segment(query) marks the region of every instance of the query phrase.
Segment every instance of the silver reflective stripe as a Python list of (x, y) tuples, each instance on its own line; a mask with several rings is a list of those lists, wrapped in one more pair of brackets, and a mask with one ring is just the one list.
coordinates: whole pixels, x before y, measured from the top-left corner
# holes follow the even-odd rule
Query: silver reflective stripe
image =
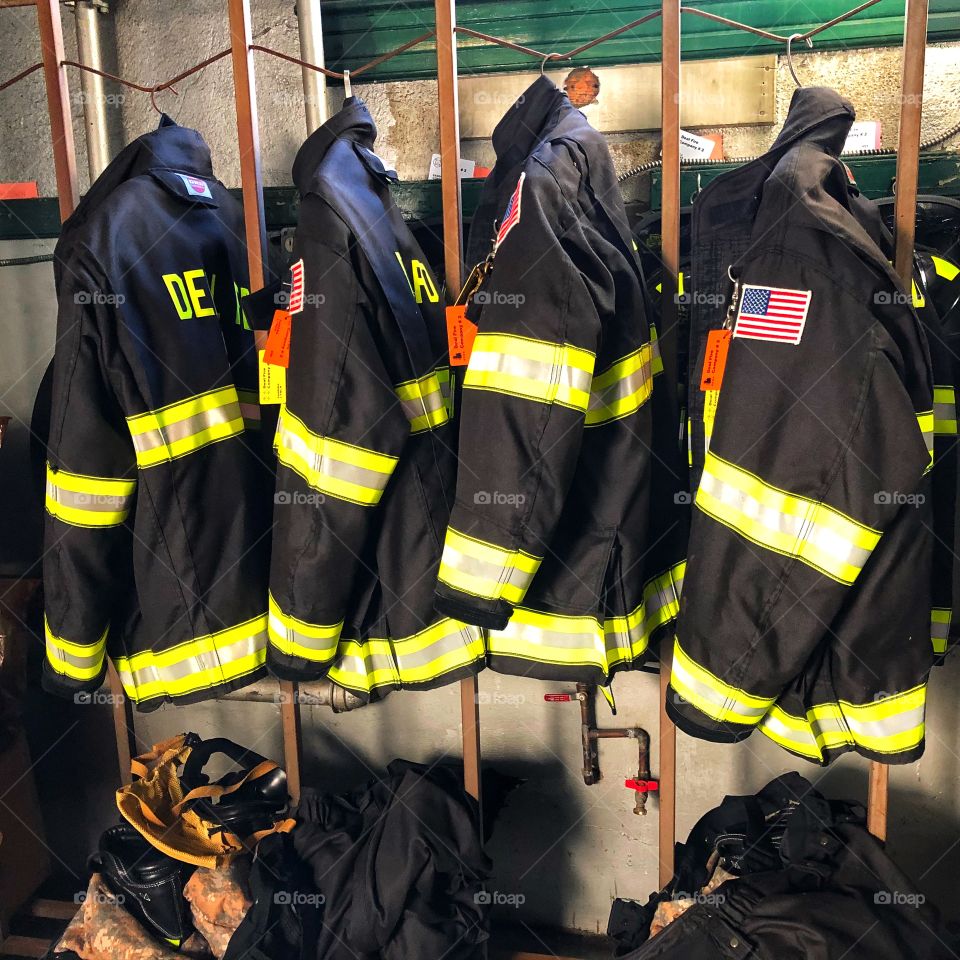
[(482, 372), (498, 373), (536, 381), (545, 385), (559, 385), (588, 394), (592, 380), (592, 372), (569, 365), (546, 362), (498, 352), (475, 352), (470, 357), (469, 370), (471, 374)]
[(105, 494), (93, 494), (67, 490), (48, 479), (46, 486), (46, 492), (48, 497), (57, 503), (68, 507), (96, 512), (115, 512), (127, 510), (133, 500), (133, 495), (117, 496)]
[[(396, 665), (392, 656), (385, 653), (375, 653), (371, 651), (368, 645), (358, 643), (359, 650), (366, 651), (361, 654), (347, 654), (342, 656), (336, 665), (337, 672), (349, 673), (367, 676), (380, 671), (390, 671), (395, 677), (396, 681), (399, 681)], [(382, 685), (378, 680), (377, 686)]]
[(299, 629), (295, 626), (293, 621), (287, 622), (271, 608), (269, 616), (269, 628), (272, 643), (278, 638), (285, 641), (289, 644), (294, 644), (321, 653), (325, 653), (332, 657), (336, 650), (339, 640), (339, 632), (334, 632), (327, 636), (314, 636)]
[[(258, 631), (242, 637), (230, 644), (185, 657), (181, 660), (161, 665), (151, 664), (133, 669), (118, 663), (118, 673), (123, 684), (128, 690), (143, 688), (150, 684), (169, 686), (189, 677), (210, 671), (215, 673), (221, 666), (253, 655), (264, 649), (267, 639), (267, 631), (265, 627)], [(211, 684), (202, 683), (203, 688)]]
[[(450, 628), (446, 633), (432, 641), (420, 650), (408, 653), (402, 653), (395, 646), (394, 650), (402, 681), (404, 672), (427, 666), (442, 656), (459, 650), (466, 651), (468, 645), (476, 639), (480, 629), (450, 620)], [(457, 664), (454, 669), (461, 665)]]
[(302, 437), (281, 421), (278, 431), (278, 442), (302, 460), (308, 469), (324, 476), (358, 485), (370, 490), (384, 491), (390, 478), (390, 474), (349, 463), (334, 457), (327, 450), (317, 450)]
[(642, 388), (651, 379), (651, 359), (647, 358), (639, 368), (623, 378), (615, 381), (599, 391), (591, 392), (588, 410), (592, 411), (614, 405), (618, 401), (630, 397)]
[[(90, 654), (80, 655), (66, 650), (48, 641), (46, 645), (46, 651), (48, 658), (55, 667), (57, 660), (65, 665), (78, 669), (94, 668), (98, 670), (104, 658), (105, 648), (100, 644), (92, 645)], [(69, 674), (70, 670), (58, 670), (58, 672)]]
[(510, 584), (525, 593), (537, 571), (527, 571), (514, 567), (506, 567), (450, 549), (444, 553), (444, 563), (454, 569), (479, 579), (497, 584)]
[[(551, 629), (521, 622), (515, 616), (503, 631), (496, 631), (501, 636), (508, 639), (517, 640), (538, 646), (562, 649), (575, 649), (589, 647), (596, 649), (602, 656), (606, 648), (599, 642), (601, 630), (599, 622), (586, 616), (582, 619), (594, 626), (591, 631), (577, 632)], [(544, 619), (550, 614), (540, 614)]]
[(798, 543), (808, 543), (829, 556), (835, 562), (847, 564), (861, 570), (869, 558), (872, 550), (857, 546), (828, 527), (811, 522), (809, 518), (785, 513), (765, 505), (748, 494), (705, 471), (702, 475), (699, 489), (735, 509), (747, 519), (774, 533), (790, 537)]
[(444, 398), (439, 389), (420, 398), (413, 398), (401, 401), (401, 407), (408, 420), (412, 421), (420, 417), (437, 411), (444, 407)]
[[(755, 722), (762, 718), (770, 706), (752, 706), (727, 697), (701, 681), (688, 672), (680, 659), (675, 656), (671, 670), (671, 683), (678, 682), (697, 696), (714, 705), (722, 715), (735, 714), (741, 716), (749, 721)], [(683, 690), (677, 689), (678, 693), (683, 697)]]
[(854, 711), (848, 709), (844, 711), (844, 717), (849, 728), (855, 736), (881, 738), (889, 738), (910, 731), (924, 724), (925, 706), (921, 704), (914, 708), (880, 720), (858, 720)]
[(183, 419), (159, 428), (152, 428), (131, 435), (136, 452), (142, 453), (192, 437), (206, 429), (242, 418), (240, 403), (235, 400), (220, 406), (194, 414)]

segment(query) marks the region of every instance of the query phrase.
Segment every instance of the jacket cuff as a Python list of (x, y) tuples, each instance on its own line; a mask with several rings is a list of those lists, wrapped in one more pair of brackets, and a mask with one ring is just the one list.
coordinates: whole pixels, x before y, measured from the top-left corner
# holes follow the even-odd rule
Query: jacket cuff
[(513, 612), (513, 607), (502, 600), (490, 601), (460, 593), (441, 587), (436, 594), (434, 605), (436, 612), (456, 620), (490, 630), (502, 630), (506, 627)]
[(41, 678), (42, 689), (46, 692), (62, 698), (72, 700), (77, 703), (89, 703), (93, 695), (104, 683), (106, 672), (106, 663), (95, 678), (81, 681), (65, 677), (52, 669), (48, 663), (44, 663)]

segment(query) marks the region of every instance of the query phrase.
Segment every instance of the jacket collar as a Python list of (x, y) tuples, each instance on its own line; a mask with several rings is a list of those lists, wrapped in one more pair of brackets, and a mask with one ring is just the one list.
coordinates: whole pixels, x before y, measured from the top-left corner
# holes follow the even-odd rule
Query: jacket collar
[(365, 149), (361, 153), (362, 157), (371, 152), (377, 137), (377, 129), (364, 101), (356, 97), (345, 98), (342, 109), (308, 137), (298, 152), (293, 165), (292, 174), (294, 183), (302, 193), (309, 190), (318, 167), (337, 139), (347, 139)]
[(784, 125), (769, 152), (780, 152), (801, 138), (818, 143), (828, 152), (836, 156), (840, 155), (851, 125), (856, 117), (853, 105), (834, 90), (824, 87), (802, 87), (794, 92)]
[(577, 113), (563, 92), (548, 78), (541, 76), (520, 96), (497, 125), (491, 138), (496, 155), (496, 165), (504, 170), (510, 170), (523, 161), (554, 131), (568, 112)]
[(59, 246), (69, 242), (72, 233), (82, 225), (90, 212), (97, 209), (119, 185), (143, 174), (164, 170), (173, 170), (212, 179), (213, 173), (209, 148), (198, 131), (178, 125), (164, 113), (157, 129), (142, 135), (122, 149), (91, 186), (61, 230)]

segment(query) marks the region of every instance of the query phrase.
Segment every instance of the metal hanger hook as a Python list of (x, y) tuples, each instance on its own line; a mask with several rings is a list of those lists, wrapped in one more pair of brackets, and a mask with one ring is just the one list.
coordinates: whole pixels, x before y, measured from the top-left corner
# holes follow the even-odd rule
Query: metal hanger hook
[(164, 110), (159, 106), (156, 100), (156, 94), (162, 90), (168, 90), (176, 96), (180, 96), (178, 92), (172, 85), (160, 85), (150, 89), (150, 98), (151, 104), (157, 113), (158, 113), (162, 116), (164, 114)]
[(350, 75), (350, 71), (345, 69), (343, 72), (344, 92), (345, 98), (349, 98), (353, 96), (352, 91), (352, 85)]
[(557, 52), (551, 52), (544, 56), (541, 62), (540, 75), (543, 76), (547, 62), (552, 59), (560, 59), (561, 55)]
[(808, 48), (812, 48), (813, 44), (811, 38), (798, 33), (794, 33), (789, 36), (786, 41), (786, 53), (788, 68), (797, 88), (802, 88), (803, 85), (799, 79), (794, 66), (792, 55), (792, 42), (796, 39), (803, 39)]

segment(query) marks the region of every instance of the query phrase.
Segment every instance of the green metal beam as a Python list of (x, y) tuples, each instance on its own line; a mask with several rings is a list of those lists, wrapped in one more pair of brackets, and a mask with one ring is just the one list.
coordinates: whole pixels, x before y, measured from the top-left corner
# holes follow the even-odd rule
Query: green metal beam
[[(634, 21), (660, 7), (660, 0), (611, 0), (587, 10), (563, 0), (477, 0), (457, 4), (458, 24), (541, 50), (563, 52)], [(353, 69), (433, 28), (433, 0), (410, 0), (400, 5), (391, 0), (324, 0), (325, 53), (328, 65)], [(788, 4), (778, 0), (691, 0), (694, 7), (783, 35), (808, 31), (853, 6), (845, 0), (807, 0), (802, 4)], [(904, 0), (884, 0), (814, 38), (815, 50), (901, 44), (903, 35)], [(782, 49), (780, 44), (689, 14), (683, 17), (683, 57), (691, 59), (751, 55)], [(596, 66), (660, 60), (659, 22), (654, 20), (584, 53), (574, 62)], [(529, 70), (537, 65), (529, 57), (461, 34), (458, 40), (458, 67), (462, 74)], [(436, 77), (436, 47), (429, 41), (376, 67), (364, 77), (378, 81)], [(960, 0), (930, 0), (929, 39), (933, 42), (960, 38)]]

